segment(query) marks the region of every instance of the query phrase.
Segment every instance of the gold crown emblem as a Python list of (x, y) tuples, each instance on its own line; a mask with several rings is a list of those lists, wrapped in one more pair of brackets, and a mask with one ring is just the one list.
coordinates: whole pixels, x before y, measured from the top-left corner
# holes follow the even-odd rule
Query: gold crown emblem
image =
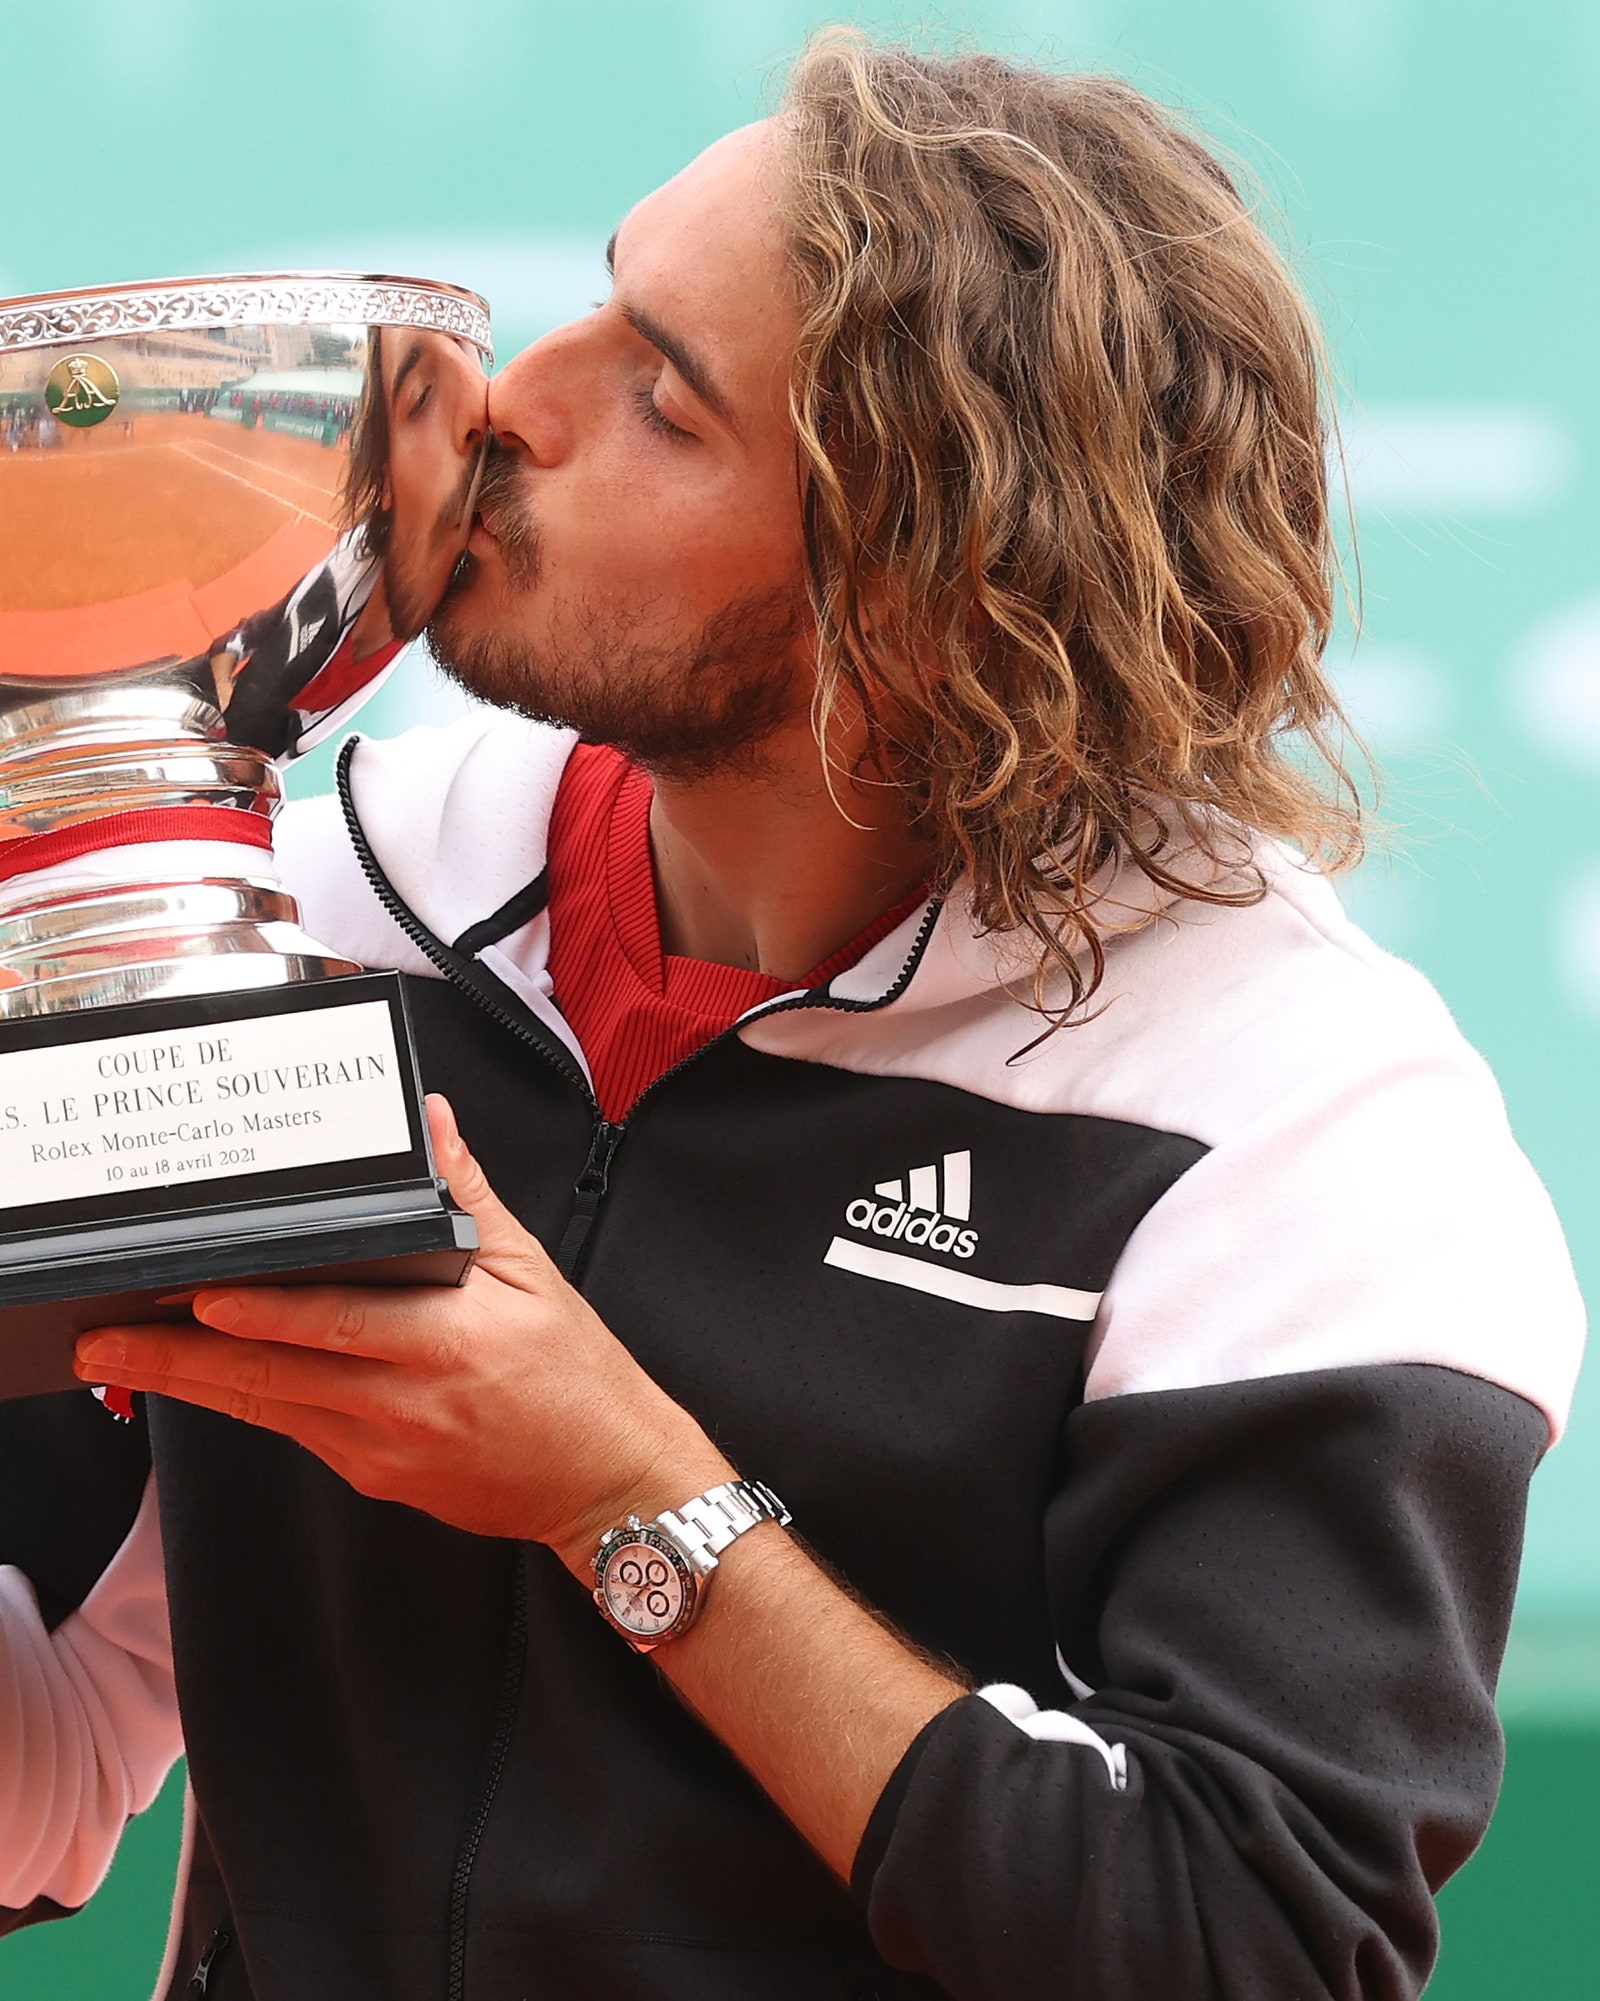
[(120, 382), (114, 369), (97, 355), (75, 354), (66, 357), (53, 368), (46, 381), (44, 391), (47, 407), (61, 422), (77, 428), (87, 428), (102, 422), (116, 407), (120, 397)]

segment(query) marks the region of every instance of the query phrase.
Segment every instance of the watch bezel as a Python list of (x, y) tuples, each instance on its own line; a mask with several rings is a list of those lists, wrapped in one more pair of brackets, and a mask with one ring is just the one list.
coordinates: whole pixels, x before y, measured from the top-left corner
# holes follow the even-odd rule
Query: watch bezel
[[(653, 1522), (647, 1523), (631, 1517), (628, 1522), (606, 1532), (592, 1564), (595, 1576), (594, 1600), (603, 1617), (637, 1652), (648, 1653), (687, 1630), (697, 1615), (703, 1575), (671, 1533)], [(605, 1593), (606, 1571), (623, 1549), (643, 1544), (663, 1556), (673, 1567), (682, 1588), (682, 1600), (678, 1616), (671, 1625), (648, 1635), (635, 1631), (613, 1612)]]

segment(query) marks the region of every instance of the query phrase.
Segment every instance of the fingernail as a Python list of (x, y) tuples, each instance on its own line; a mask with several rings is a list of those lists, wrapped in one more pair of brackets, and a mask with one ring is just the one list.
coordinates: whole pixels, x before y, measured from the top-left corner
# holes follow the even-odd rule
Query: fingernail
[(206, 1324), (220, 1331), (228, 1331), (239, 1324), (242, 1303), (237, 1295), (220, 1294), (211, 1296), (197, 1295), (191, 1302), (195, 1316)]
[(192, 1305), (196, 1295), (196, 1289), (191, 1288), (186, 1290), (159, 1296), (152, 1302), (157, 1305)]
[(120, 1336), (101, 1335), (80, 1339), (76, 1349), (76, 1360), (85, 1367), (114, 1369), (122, 1366), (126, 1358), (126, 1343)]

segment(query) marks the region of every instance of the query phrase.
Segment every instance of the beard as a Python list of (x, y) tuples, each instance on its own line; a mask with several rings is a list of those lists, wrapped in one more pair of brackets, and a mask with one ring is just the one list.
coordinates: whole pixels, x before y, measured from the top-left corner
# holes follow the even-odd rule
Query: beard
[(808, 599), (800, 587), (750, 594), (731, 600), (689, 633), (665, 637), (646, 631), (646, 615), (615, 604), (569, 599), (552, 607), (542, 644), (515, 630), (515, 614), (540, 584), (543, 566), (538, 530), (520, 497), (518, 462), (505, 448), (490, 444), (477, 509), (496, 538), (506, 578), (501, 600), (511, 617), (487, 627), (469, 608), (481, 565), (465, 555), (428, 627), (431, 650), (445, 674), (477, 699), (537, 721), (575, 729), (585, 741), (610, 745), (655, 776), (689, 781), (725, 770), (759, 768), (761, 746), (804, 712), (810, 691), (798, 669), (798, 644), (811, 627)]
[(460, 479), (417, 546), (417, 538), (396, 535), (392, 521), (383, 556), (383, 579), (392, 632), (396, 638), (410, 640), (423, 630), (439, 596), (441, 561), (448, 566), (451, 548), (459, 550), (467, 532), (469, 514), (479, 476), (479, 460), (475, 458), (463, 468)]

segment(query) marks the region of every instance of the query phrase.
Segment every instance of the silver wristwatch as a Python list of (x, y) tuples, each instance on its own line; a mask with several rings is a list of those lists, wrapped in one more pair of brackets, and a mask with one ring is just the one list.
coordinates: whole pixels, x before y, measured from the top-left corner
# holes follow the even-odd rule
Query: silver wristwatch
[(738, 1480), (715, 1487), (646, 1525), (636, 1516), (605, 1534), (593, 1563), (596, 1583), (593, 1595), (599, 1610), (636, 1651), (647, 1653), (688, 1630), (699, 1614), (707, 1583), (722, 1553), (742, 1534), (768, 1520), (787, 1526), (792, 1517), (777, 1496), (761, 1482)]

